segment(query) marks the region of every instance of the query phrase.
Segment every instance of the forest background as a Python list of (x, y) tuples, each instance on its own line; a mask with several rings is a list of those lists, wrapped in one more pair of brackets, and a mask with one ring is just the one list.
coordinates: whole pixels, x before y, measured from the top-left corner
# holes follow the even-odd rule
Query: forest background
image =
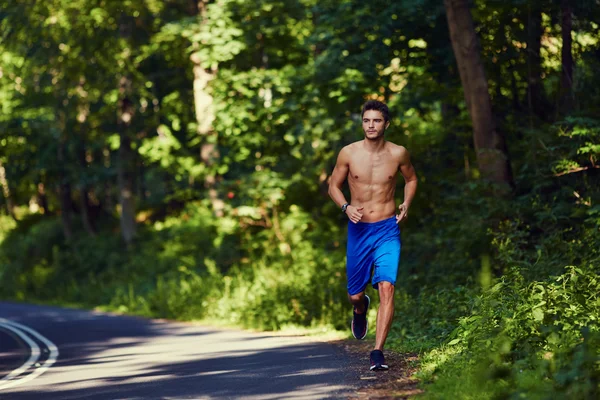
[(386, 138), (409, 148), (420, 184), (407, 221), (402, 223), (403, 254), (396, 294), (396, 316), (387, 346), (399, 351), (420, 354), (419, 376), (428, 398), (598, 398), (600, 393), (600, 279), (600, 139), (600, 6), (596, 0), (407, 0), (389, 1), (305, 0), (50, 0), (44, 1), (4, 0), (0, 15), (0, 203), (0, 298), (13, 300), (98, 307), (152, 317), (216, 320), (246, 327), (275, 330), (291, 326), (347, 330), (350, 314), (345, 291), (345, 217), (327, 195), (328, 180), (340, 148), (361, 138), (360, 107), (368, 99), (381, 99), (390, 105), (392, 122)]

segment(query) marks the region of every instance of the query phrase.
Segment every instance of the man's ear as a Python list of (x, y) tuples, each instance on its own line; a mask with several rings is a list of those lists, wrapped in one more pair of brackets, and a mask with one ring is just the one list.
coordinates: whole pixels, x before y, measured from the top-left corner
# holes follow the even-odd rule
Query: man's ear
[(386, 130), (389, 126), (391, 121), (388, 120), (386, 123), (385, 128)]

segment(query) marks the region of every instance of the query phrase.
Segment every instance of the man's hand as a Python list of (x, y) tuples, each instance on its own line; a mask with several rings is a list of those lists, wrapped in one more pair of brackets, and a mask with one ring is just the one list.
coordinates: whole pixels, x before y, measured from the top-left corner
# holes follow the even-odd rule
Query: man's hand
[(397, 223), (399, 223), (405, 219), (406, 219), (408, 215), (407, 216), (408, 210), (408, 205), (407, 207), (404, 203), (399, 205), (399, 213), (400, 214), (396, 215), (396, 219)]
[(350, 220), (354, 223), (356, 223), (360, 221), (363, 215), (362, 213), (363, 207), (358, 208), (350, 205), (346, 208), (346, 214)]

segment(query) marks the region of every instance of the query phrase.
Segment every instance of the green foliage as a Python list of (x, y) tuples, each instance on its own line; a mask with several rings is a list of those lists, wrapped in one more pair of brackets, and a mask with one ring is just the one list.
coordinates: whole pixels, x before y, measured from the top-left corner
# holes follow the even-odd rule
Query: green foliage
[[(3, 262), (3, 267), (1, 273), (1, 280), (6, 283), (1, 288), (3, 296), (14, 296), (20, 299), (24, 299), (28, 293), (43, 290), (48, 281), (54, 273), (51, 260), (53, 254), (56, 250), (56, 246), (63, 242), (62, 228), (58, 219), (44, 219), (39, 216), (35, 215), (29, 217), (13, 230), (9, 231), (2, 243), (3, 249), (0, 258)], [(24, 275), (22, 271), (28, 271)]]
[(4, 241), (6, 235), (12, 230), (16, 227), (16, 222), (12, 217), (5, 215), (0, 215), (0, 243)]
[[(55, 218), (45, 219), (28, 229), (12, 230), (2, 245), (0, 255), (10, 267), (3, 270), (2, 281), (11, 284), (4, 286), (1, 296), (43, 301), (60, 300), (88, 305), (106, 304), (110, 309), (147, 316), (184, 319), (214, 318), (244, 326), (271, 330), (290, 325), (303, 326), (345, 326), (345, 289), (339, 283), (343, 278), (340, 268), (343, 263), (343, 252), (332, 253), (318, 244), (341, 232), (337, 229), (332, 232), (320, 230), (310, 216), (294, 206), (286, 213), (265, 215), (246, 213), (243, 205), (235, 211), (241, 220), (229, 218), (213, 221), (211, 211), (198, 204), (190, 204), (181, 214), (155, 222), (144, 231), (138, 243), (129, 251), (121, 250), (118, 237), (109, 234), (101, 235), (92, 243), (86, 237), (67, 243), (62, 241), (60, 221)], [(259, 230), (251, 233), (248, 227), (262, 221), (277, 228)], [(53, 246), (44, 249), (39, 243)], [(324, 288), (316, 293), (315, 287)]]
[(291, 206), (289, 213), (276, 214), (272, 216), (272, 223), (276, 228), (262, 232), (252, 238), (248, 237), (246, 245), (253, 247), (248, 253), (252, 256), (233, 267), (225, 277), (225, 287), (217, 306), (211, 309), (212, 316), (237, 324), (265, 329), (278, 329), (286, 325), (309, 326), (332, 325), (339, 329), (346, 324), (345, 288), (340, 283), (344, 277), (340, 270), (343, 265), (343, 255), (338, 252), (332, 253), (319, 244), (327, 242), (334, 235), (340, 235), (336, 228), (333, 232), (323, 229), (296, 206)]
[[(471, 312), (460, 319), (444, 349), (430, 352), (423, 362), (422, 378), (436, 380), (436, 385), (429, 397), (435, 398), (443, 392), (445, 396), (460, 397), (465, 391), (475, 398), (537, 398), (557, 397), (589, 399), (598, 397), (600, 389), (598, 385), (600, 375), (599, 358), (596, 350), (600, 336), (598, 321), (600, 314), (598, 269), (569, 267), (565, 273), (542, 282), (526, 282), (516, 268), (507, 274), (496, 285), (470, 300)], [(460, 377), (471, 375), (467, 390)]]

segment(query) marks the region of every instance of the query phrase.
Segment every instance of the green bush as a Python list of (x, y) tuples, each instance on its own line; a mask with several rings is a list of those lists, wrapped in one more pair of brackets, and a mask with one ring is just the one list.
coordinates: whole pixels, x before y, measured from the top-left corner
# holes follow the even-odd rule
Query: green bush
[[(458, 326), (452, 333), (443, 351), (438, 350), (430, 353), (424, 360), (421, 375), (423, 379), (437, 382), (430, 394), (434, 399), (438, 394), (461, 399), (464, 392), (476, 398), (560, 398), (594, 399), (600, 394), (600, 358), (597, 351), (600, 340), (600, 281), (597, 269), (568, 267), (566, 273), (543, 282), (527, 283), (515, 268), (499, 282), (471, 301), (472, 313), (459, 319)], [(466, 388), (462, 383), (462, 377), (469, 375), (472, 386)]]
[[(268, 215), (269, 223), (278, 225), (276, 229), (254, 228), (252, 224), (262, 217), (246, 206), (231, 211), (232, 215), (217, 219), (213, 218), (212, 212), (201, 204), (190, 204), (179, 214), (154, 222), (140, 230), (137, 240), (130, 249), (125, 249), (119, 237), (105, 231), (92, 239), (82, 232), (66, 243), (63, 238), (59, 219), (52, 217), (46, 218), (26, 230), (13, 231), (0, 249), (0, 255), (9, 262), (2, 278), (4, 282), (16, 282), (9, 286), (4, 286), (3, 297), (44, 301), (61, 301), (92, 306), (104, 305), (108, 309), (148, 316), (178, 319), (198, 319), (206, 317), (248, 327), (273, 330), (288, 326), (346, 326), (349, 315), (344, 282), (344, 251), (338, 248), (334, 253), (329, 250), (329, 243), (339, 247), (343, 235), (335, 225), (325, 230), (297, 206), (292, 206), (288, 212)], [(243, 231), (239, 224), (247, 224)]]
[(266, 230), (244, 245), (250, 245), (257, 240), (262, 244), (258, 258), (248, 258), (237, 265), (224, 277), (225, 287), (217, 306), (212, 309), (213, 317), (222, 318), (236, 324), (264, 329), (278, 329), (287, 325), (307, 326), (330, 325), (337, 327), (345, 326), (347, 322), (348, 310), (345, 290), (343, 249), (331, 253), (323, 244), (333, 242), (331, 238), (343, 235), (336, 229), (328, 232), (325, 227), (319, 225), (297, 207), (291, 207), (291, 212), (278, 216), (278, 231)]

